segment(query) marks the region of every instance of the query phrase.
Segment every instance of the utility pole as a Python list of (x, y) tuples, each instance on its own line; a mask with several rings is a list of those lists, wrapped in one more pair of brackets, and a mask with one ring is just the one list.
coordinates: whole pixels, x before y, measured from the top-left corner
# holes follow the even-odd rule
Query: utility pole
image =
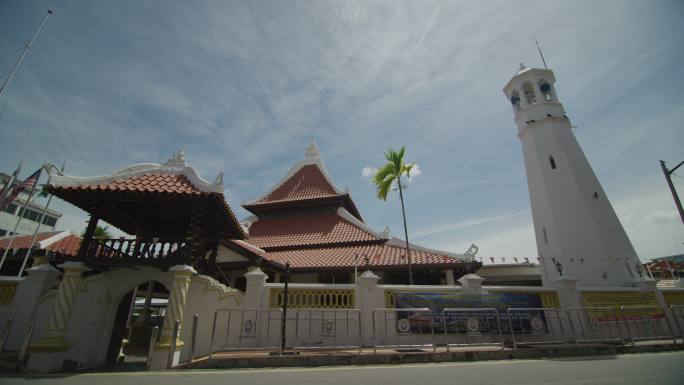
[(671, 179), (671, 174), (675, 172), (678, 168), (684, 164), (684, 161), (680, 162), (677, 166), (669, 170), (668, 169), (664, 160), (660, 160), (660, 164), (665, 177), (671, 192), (677, 208), (681, 219), (684, 224), (684, 209)]

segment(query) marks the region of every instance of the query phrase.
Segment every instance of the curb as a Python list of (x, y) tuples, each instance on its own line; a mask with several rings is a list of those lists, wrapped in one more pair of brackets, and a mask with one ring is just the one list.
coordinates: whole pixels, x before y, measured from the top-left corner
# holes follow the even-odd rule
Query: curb
[(334, 366), (339, 365), (372, 365), (416, 363), (459, 362), (522, 359), (534, 359), (626, 354), (677, 351), (681, 348), (671, 344), (653, 345), (615, 346), (604, 345), (598, 346), (540, 347), (523, 348), (519, 349), (458, 351), (446, 352), (415, 352), (407, 353), (392, 352), (338, 355), (319, 355), (315, 354), (294, 356), (222, 357), (208, 357), (178, 366), (174, 369), (216, 369), (239, 368), (294, 367)]

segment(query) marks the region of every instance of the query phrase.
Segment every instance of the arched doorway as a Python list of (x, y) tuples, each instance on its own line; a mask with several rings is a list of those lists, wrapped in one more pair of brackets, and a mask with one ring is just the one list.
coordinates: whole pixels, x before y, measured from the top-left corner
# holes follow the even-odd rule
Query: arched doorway
[(106, 365), (145, 366), (153, 329), (156, 325), (161, 329), (166, 311), (169, 293), (165, 286), (157, 281), (149, 281), (141, 284), (123, 296), (118, 306), (115, 317), (105, 361)]

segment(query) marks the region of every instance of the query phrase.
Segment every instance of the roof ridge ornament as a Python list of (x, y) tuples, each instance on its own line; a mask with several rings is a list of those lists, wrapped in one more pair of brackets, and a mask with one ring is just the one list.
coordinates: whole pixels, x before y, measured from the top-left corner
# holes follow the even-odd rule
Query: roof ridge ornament
[(212, 186), (221, 186), (222, 189), (223, 184), (224, 174), (223, 172), (219, 172), (215, 180), (212, 184)]
[(316, 158), (320, 158), (320, 151), (318, 145), (317, 147), (316, 139), (315, 137), (311, 137), (310, 142), (305, 152), (305, 157), (308, 159)]
[(520, 65), (519, 70), (518, 68), (518, 73), (522, 72), (523, 71), (528, 68), (523, 64), (525, 63), (521, 62)]
[(172, 168), (182, 168), (187, 167), (187, 164), (184, 153), (184, 150), (181, 149), (181, 150), (172, 155), (162, 166)]

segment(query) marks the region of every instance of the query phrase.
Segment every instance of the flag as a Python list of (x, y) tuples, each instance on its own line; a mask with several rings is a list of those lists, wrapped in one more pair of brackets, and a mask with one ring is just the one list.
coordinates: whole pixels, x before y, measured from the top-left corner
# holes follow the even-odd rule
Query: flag
[(4, 210), (7, 206), (23, 192), (27, 190), (32, 191), (35, 187), (43, 169), (42, 167), (36, 171), (11, 191), (9, 195), (5, 201), (3, 201), (3, 206), (0, 207), (0, 210)]
[(9, 202), (5, 203), (7, 197), (11, 194), (12, 188), (14, 181), (16, 181), (20, 171), (22, 165), (21, 161), (19, 165), (10, 178), (9, 181), (5, 184), (0, 192), (0, 211), (4, 210), (9, 204)]
[(47, 198), (50, 194), (46, 189), (46, 185), (41, 185), (40, 192), (36, 195), (43, 198)]

